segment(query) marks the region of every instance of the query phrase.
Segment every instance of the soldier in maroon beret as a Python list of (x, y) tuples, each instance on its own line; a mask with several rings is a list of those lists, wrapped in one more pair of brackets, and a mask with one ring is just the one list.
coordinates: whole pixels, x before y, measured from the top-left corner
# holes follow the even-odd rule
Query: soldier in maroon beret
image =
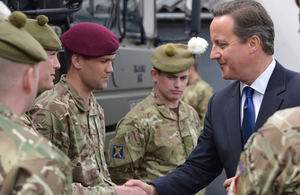
[(29, 112), (38, 131), (63, 151), (71, 160), (73, 175), (72, 194), (111, 194), (115, 195), (120, 194), (137, 194), (141, 195), (146, 194), (142, 189), (135, 187), (116, 186), (111, 180), (107, 167), (104, 154), (104, 144), (105, 132), (104, 115), (103, 110), (97, 102), (91, 90), (103, 90), (107, 87), (107, 83), (109, 76), (113, 71), (112, 63), (115, 58), (115, 52), (119, 47), (119, 41), (115, 34), (103, 26), (93, 23), (86, 22), (73, 25), (67, 32), (62, 35), (61, 39), (65, 49), (65, 56), (68, 71), (66, 75), (62, 75), (60, 82), (52, 89), (43, 93), (37, 98), (33, 107)]

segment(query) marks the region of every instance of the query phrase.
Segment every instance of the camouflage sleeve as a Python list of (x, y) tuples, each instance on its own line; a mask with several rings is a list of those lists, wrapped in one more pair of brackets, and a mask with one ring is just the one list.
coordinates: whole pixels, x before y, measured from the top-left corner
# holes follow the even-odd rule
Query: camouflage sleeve
[(73, 183), (72, 186), (72, 195), (117, 195), (117, 192), (114, 186), (99, 186), (89, 187), (85, 187), (80, 183)]
[(144, 155), (145, 150), (144, 145), (145, 142), (143, 133), (140, 131), (142, 128), (140, 124), (135, 120), (127, 120), (123, 118), (119, 123), (117, 127), (116, 137), (112, 139), (109, 144), (108, 157), (108, 166), (112, 181), (118, 185), (122, 185), (123, 184), (130, 179), (134, 179), (134, 171), (139, 165)]
[(238, 195), (236, 194), (243, 195), (247, 195), (256, 194), (252, 185), (249, 179), (247, 169), (245, 169), (245, 156), (244, 152), (242, 152), (236, 173), (236, 179), (232, 182), (229, 190), (228, 195)]
[(200, 118), (201, 123), (202, 125), (202, 129), (204, 126), (204, 119), (207, 111), (208, 103), (210, 99), (214, 93), (212, 88), (209, 86), (207, 86), (202, 92), (199, 98), (199, 99), (196, 109)]
[(34, 125), (37, 131), (50, 141), (62, 151), (66, 154), (68, 154), (69, 147), (70, 145), (69, 130), (65, 123), (68, 123), (61, 120), (67, 120), (66, 117), (61, 116), (60, 120), (57, 116), (55, 116), (49, 111), (45, 109), (35, 107), (30, 110), (30, 115), (32, 119)]
[(300, 113), (299, 115), (300, 108), (296, 109), (293, 108), (275, 112), (277, 113), (270, 117), (263, 127), (250, 137), (245, 147), (245, 151), (241, 154), (240, 161), (237, 170), (237, 178), (232, 185), (230, 194), (271, 194), (299, 194), (300, 192), (299, 185), (300, 187), (300, 165), (299, 152), (300, 146), (299, 142), (300, 138), (300, 134), (298, 131), (300, 128), (299, 119)]
[(35, 132), (37, 132), (37, 130), (36, 130), (34, 125), (30, 117), (25, 113), (22, 115), (21, 115), (20, 119), (22, 120), (24, 124), (28, 126), (28, 128), (31, 128), (29, 129)]
[(197, 133), (198, 137), (202, 134), (203, 130), (203, 123), (200, 119), (198, 114), (196, 110), (192, 109), (194, 110), (194, 115), (193, 113), (194, 118), (197, 123), (196, 128), (197, 126)]
[[(6, 176), (0, 188), (0, 194), (29, 194), (33, 195), (38, 194), (48, 194), (46, 195), (55, 194), (71, 194), (71, 170), (70, 166), (66, 167), (68, 170), (63, 170), (58, 161), (50, 159), (35, 159), (37, 160), (23, 161), (14, 166)], [(68, 173), (68, 176), (63, 172)]]

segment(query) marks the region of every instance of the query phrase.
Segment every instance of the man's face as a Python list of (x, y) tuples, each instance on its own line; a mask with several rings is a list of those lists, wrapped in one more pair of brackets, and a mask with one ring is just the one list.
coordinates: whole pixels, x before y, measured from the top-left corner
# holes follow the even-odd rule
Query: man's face
[(55, 70), (60, 68), (61, 67), (59, 62), (57, 56), (58, 51), (46, 50), (45, 50), (47, 54), (48, 57), (46, 61), (41, 61), (40, 64), (39, 72), (40, 76), (38, 86), (38, 92), (42, 92), (46, 90), (52, 89), (54, 86), (53, 80), (55, 79)]
[(113, 55), (107, 55), (99, 57), (95, 57), (85, 58), (81, 57), (83, 64), (80, 74), (81, 79), (83, 84), (86, 89), (91, 91), (94, 90), (103, 90), (107, 88), (107, 82), (109, 78), (109, 74), (113, 72), (113, 68), (112, 65), (113, 61), (115, 58), (115, 54)]
[(171, 105), (177, 105), (186, 87), (188, 80), (189, 70), (184, 71), (179, 73), (169, 73), (161, 72), (159, 75), (157, 71), (153, 69), (151, 73), (151, 74), (156, 86), (155, 85), (156, 92), (168, 107), (175, 108)]
[(248, 41), (243, 44), (240, 43), (238, 38), (232, 31), (233, 25), (233, 21), (232, 17), (228, 15), (223, 16), (215, 17), (212, 22), (210, 28), (211, 39), (213, 44), (210, 56), (211, 60), (217, 59), (219, 64), (222, 71), (222, 75), (224, 79), (239, 80), (243, 81), (244, 80), (248, 80), (249, 75), (252, 70), (249, 64), (250, 48)]

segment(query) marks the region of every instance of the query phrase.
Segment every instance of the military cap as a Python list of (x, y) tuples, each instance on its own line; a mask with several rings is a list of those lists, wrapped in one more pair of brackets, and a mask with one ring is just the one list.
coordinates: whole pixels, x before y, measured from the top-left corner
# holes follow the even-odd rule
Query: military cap
[(153, 67), (161, 71), (172, 73), (182, 72), (189, 69), (190, 67), (194, 65), (195, 61), (195, 55), (204, 53), (208, 45), (207, 41), (205, 39), (198, 37), (194, 37), (189, 40), (188, 45), (182, 44), (175, 44), (171, 43), (157, 47), (152, 53), (151, 56), (151, 60)]
[(119, 43), (118, 39), (115, 34), (105, 27), (101, 25), (93, 23), (86, 22), (82, 22), (74, 25), (66, 32), (62, 35), (61, 39), (64, 46), (73, 53), (88, 57), (97, 57), (106, 55), (114, 53), (119, 47)]
[(47, 16), (43, 15), (39, 15), (36, 20), (34, 19), (27, 19), (26, 26), (25, 24), (24, 29), (30, 33), (43, 47), (44, 49), (51, 50), (58, 50), (62, 49), (61, 42), (59, 38), (53, 29), (47, 24), (48, 22), (49, 21)]
[(14, 11), (10, 16), (8, 22), (0, 22), (0, 56), (15, 61), (23, 63), (34, 64), (47, 59), (47, 55), (45, 51), (41, 45), (23, 28), (26, 22), (26, 15), (18, 11)]

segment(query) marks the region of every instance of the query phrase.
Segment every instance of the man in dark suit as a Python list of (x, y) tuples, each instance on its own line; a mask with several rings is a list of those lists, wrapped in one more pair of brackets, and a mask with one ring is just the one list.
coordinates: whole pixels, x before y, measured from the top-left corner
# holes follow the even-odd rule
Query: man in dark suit
[[(124, 185), (138, 185), (143, 188), (150, 194), (168, 195), (169, 194), (193, 194), (206, 186), (218, 176), (224, 167), (228, 178), (234, 177), (240, 155), (249, 135), (253, 132), (257, 131), (275, 111), (300, 105), (300, 74), (286, 69), (278, 62), (273, 58), (274, 48), (274, 26), (270, 17), (267, 12), (261, 4), (253, 0), (233, 0), (218, 4), (212, 10), (214, 17), (210, 27), (211, 39), (213, 43), (212, 51), (210, 56), (212, 60), (216, 59), (220, 65), (224, 79), (237, 80), (224, 89), (212, 96), (209, 103), (207, 113), (205, 119), (203, 132), (198, 140), (198, 144), (185, 163), (166, 176), (156, 179), (149, 185), (136, 180), (129, 181)], [(244, 105), (251, 105), (245, 102), (246, 96), (246, 89), (250, 87), (253, 89), (253, 94), (251, 99), (253, 112), (253, 125), (251, 128), (251, 133), (246, 136), (243, 126), (243, 121), (249, 118), (244, 109)], [(230, 180), (223, 186), (226, 188), (228, 184)]]

